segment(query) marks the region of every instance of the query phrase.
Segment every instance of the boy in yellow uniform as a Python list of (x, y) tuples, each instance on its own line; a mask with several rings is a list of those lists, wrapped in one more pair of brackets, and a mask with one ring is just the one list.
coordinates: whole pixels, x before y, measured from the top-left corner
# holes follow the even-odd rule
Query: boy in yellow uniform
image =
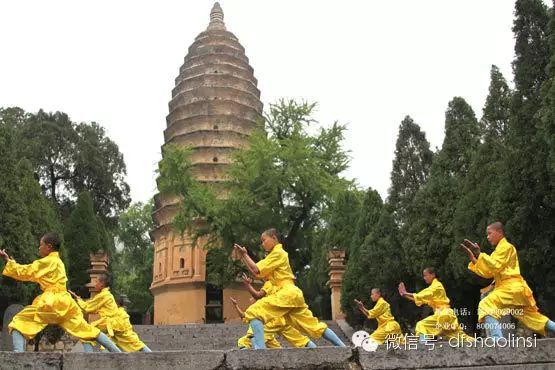
[(467, 253), (470, 259), (468, 268), (479, 276), (486, 278), (493, 278), (495, 282), (493, 289), (485, 298), (480, 301), (478, 308), (478, 322), (485, 322), (488, 326), (490, 336), (494, 338), (502, 338), (502, 333), (499, 323), (500, 317), (510, 313), (524, 325), (533, 331), (545, 336), (547, 331), (555, 332), (555, 323), (547, 317), (540, 313), (532, 292), (527, 283), (521, 276), (516, 248), (507, 241), (502, 222), (495, 222), (487, 227), (487, 240), (495, 249), (491, 255), (481, 252), (479, 245), (466, 239), (461, 246)]
[(40, 239), (39, 254), (41, 258), (28, 265), (20, 265), (7, 254), (5, 250), (0, 250), (0, 256), (6, 263), (3, 271), (3, 275), (22, 281), (28, 281), (38, 283), (43, 293), (36, 297), (31, 304), (27, 306), (13, 318), (8, 327), (12, 337), (15, 352), (25, 352), (25, 339), (31, 339), (48, 325), (59, 325), (68, 333), (84, 341), (97, 341), (111, 352), (121, 352), (108, 337), (99, 330), (86, 322), (81, 311), (66, 289), (67, 278), (64, 264), (59, 256), (60, 239), (56, 233), (47, 233)]
[(403, 339), (400, 326), (391, 313), (390, 306), (381, 295), (381, 291), (377, 288), (373, 288), (371, 292), (371, 300), (376, 304), (371, 310), (367, 310), (362, 302), (355, 299), (355, 302), (360, 312), (368, 318), (371, 319), (376, 319), (378, 322), (378, 328), (369, 336), (375, 343), (379, 345), (383, 344), (388, 337), (395, 336), (397, 341), (402, 343)]
[(400, 295), (414, 302), (418, 306), (425, 304), (431, 307), (434, 311), (433, 315), (427, 317), (416, 324), (415, 330), (420, 342), (424, 342), (427, 335), (439, 336), (443, 336), (449, 339), (454, 338), (461, 339), (467, 342), (474, 341), (474, 338), (466, 335), (460, 326), (457, 318), (452, 308), (450, 308), (450, 302), (442, 283), (437, 279), (434, 267), (429, 267), (423, 270), (423, 277), (425, 281), (429, 286), (417, 293), (408, 293), (403, 282), (399, 283), (399, 291)]
[[(303, 335), (296, 329), (286, 322), (285, 317), (279, 317), (270, 321), (264, 328), (264, 339), (267, 348), (281, 348), (280, 344), (275, 337), (276, 333), (280, 335), (289, 343), (294, 347), (299, 348), (307, 347), (308, 348), (316, 348), (316, 345), (307, 337)], [(243, 282), (251, 294), (253, 301), (261, 298), (272, 293), (274, 289), (269, 281), (265, 282), (262, 288), (258, 291), (252, 287), (251, 280), (243, 273)], [(253, 337), (253, 332), (251, 327), (249, 326), (247, 334), (238, 340), (238, 344), (239, 348), (252, 348), (251, 338)], [(241, 318), (244, 318), (244, 313), (239, 307), (235, 299), (231, 298), (231, 301), (234, 305)]]
[[(80, 308), (86, 313), (95, 313), (99, 315), (99, 319), (90, 324), (98, 328), (103, 332), (107, 333), (110, 338), (114, 341), (119, 348), (125, 352), (135, 352), (139, 351), (146, 352), (151, 352), (148, 346), (144, 344), (133, 330), (129, 320), (129, 316), (122, 307), (119, 307), (110, 290), (110, 278), (105, 272), (98, 277), (96, 284), (96, 289), (100, 291), (92, 298), (86, 301), (83, 300), (74, 293), (70, 291), (76, 300)], [(94, 352), (91, 343), (83, 343), (85, 352)]]
[(115, 336), (114, 338), (117, 344), (125, 351), (129, 348), (129, 352), (134, 351), (148, 352), (152, 352), (150, 348), (144, 343), (140, 340), (138, 335), (133, 329), (130, 319), (129, 315), (125, 309), (124, 305), (124, 301), (123, 297), (119, 296), (115, 299), (118, 306), (118, 315), (117, 313), (118, 320), (123, 328), (123, 330), (115, 332)]
[(253, 331), (253, 343), (254, 349), (265, 348), (264, 339), (264, 323), (269, 323), (273, 318), (284, 317), (291, 325), (300, 329), (306, 334), (315, 339), (322, 337), (337, 346), (346, 346), (331, 329), (314, 317), (305, 302), (302, 291), (295, 284), (295, 279), (289, 263), (288, 256), (279, 240), (278, 232), (274, 229), (269, 229), (262, 233), (261, 238), (262, 245), (268, 255), (256, 264), (249, 256), (246, 249), (237, 244), (233, 245), (240, 254), (249, 271), (255, 276), (271, 282), (276, 291), (262, 298), (249, 307), (245, 312), (245, 321), (249, 323)]
[[(277, 333), (272, 324), (276, 321), (274, 320), (264, 327), (264, 341), (267, 348), (281, 348), (281, 344), (279, 342), (276, 338)], [(245, 335), (238, 339), (237, 344), (240, 349), (252, 349), (252, 344), (253, 332), (251, 327), (249, 325), (246, 335)], [(231, 297), (230, 299), (236, 310), (241, 318), (244, 318), (244, 313), (238, 305), (237, 301)], [(254, 303), (255, 300), (251, 298)]]

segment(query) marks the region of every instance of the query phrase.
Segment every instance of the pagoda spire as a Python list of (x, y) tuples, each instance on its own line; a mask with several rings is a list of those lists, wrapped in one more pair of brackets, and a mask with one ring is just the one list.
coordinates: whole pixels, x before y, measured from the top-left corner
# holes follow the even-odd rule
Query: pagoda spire
[(210, 22), (208, 27), (207, 30), (226, 30), (225, 24), (223, 20), (224, 16), (223, 11), (219, 3), (220, 2), (215, 2), (212, 9), (210, 13)]

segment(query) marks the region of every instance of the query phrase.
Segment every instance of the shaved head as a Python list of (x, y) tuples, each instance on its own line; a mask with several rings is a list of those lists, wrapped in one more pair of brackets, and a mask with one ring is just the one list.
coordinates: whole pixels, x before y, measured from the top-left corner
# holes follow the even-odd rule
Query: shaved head
[(423, 278), (427, 284), (431, 284), (434, 279), (437, 278), (437, 274), (435, 268), (433, 267), (426, 267), (423, 271)]
[(111, 285), (111, 278), (109, 274), (105, 272), (100, 273), (100, 274), (97, 279), (106, 287), (110, 287)]
[(498, 221), (493, 223), (489, 225), (488, 226), (488, 227), (499, 232), (504, 235), (505, 234), (504, 229), (503, 223)]
[(488, 241), (492, 246), (496, 246), (505, 236), (504, 228), (502, 223), (498, 221), (488, 225), (486, 232), (487, 232), (487, 237)]
[(381, 292), (379, 288), (373, 288), (371, 291), (371, 299), (373, 302), (377, 302), (380, 298), (381, 296)]

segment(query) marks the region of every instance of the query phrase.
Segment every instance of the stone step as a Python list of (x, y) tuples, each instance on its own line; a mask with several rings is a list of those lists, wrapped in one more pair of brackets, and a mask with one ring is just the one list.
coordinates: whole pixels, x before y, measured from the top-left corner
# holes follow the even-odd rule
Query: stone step
[[(134, 328), (141, 340), (154, 350), (182, 350), (186, 349), (191, 350), (223, 350), (236, 348), (237, 344), (237, 340), (245, 334), (248, 328), (246, 324), (189, 324), (185, 325), (170, 325), (166, 326), (148, 325), (135, 325)], [(343, 332), (337, 323), (333, 321), (325, 321), (330, 329), (334, 331), (347, 346), (351, 344), (349, 339)], [(317, 346), (330, 346), (330, 343), (321, 338), (315, 342)], [(283, 347), (289, 347), (286, 341), (278, 338)]]

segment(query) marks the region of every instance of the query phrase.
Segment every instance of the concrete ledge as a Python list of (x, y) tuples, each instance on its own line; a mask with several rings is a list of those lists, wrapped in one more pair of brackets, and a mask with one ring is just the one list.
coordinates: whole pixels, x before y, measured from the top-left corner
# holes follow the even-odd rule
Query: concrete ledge
[(136, 370), (159, 370), (182, 369), (189, 370), (212, 369), (225, 369), (224, 365), (225, 355), (225, 351), (196, 351), (192, 351), (140, 353), (125, 353), (121, 354), (113, 353), (68, 353), (63, 355), (63, 370), (111, 370), (115, 369)]
[[(467, 370), (471, 369), (488, 370), (551, 370), (555, 369), (555, 363), (546, 363), (544, 364), (536, 364), (514, 365), (502, 365), (496, 366), (474, 367), (464, 367), (448, 368), (448, 370)], [(433, 368), (428, 370), (443, 370), (446, 368)]]
[(430, 347), (422, 346), (414, 350), (388, 350), (381, 348), (374, 352), (367, 352), (359, 348), (359, 362), (364, 370), (377, 369), (410, 369), (433, 368), (476, 367), (482, 367), (498, 365), (525, 365), (522, 369), (530, 367), (526, 364), (552, 363), (551, 367), (555, 369), (555, 340), (551, 339), (537, 341), (536, 347), (525, 348), (521, 347), (505, 348), (451, 348), (448, 343), (436, 343), (434, 349), (430, 351)]
[(28, 369), (39, 370), (62, 370), (62, 353), (49, 353), (45, 352), (41, 353), (29, 352), (25, 353), (5, 352), (0, 352), (0, 370), (16, 370), (23, 369), (30, 370)]
[(555, 369), (555, 339), (538, 340), (535, 347), (523, 348), (452, 348), (446, 343), (436, 343), (433, 350), (425, 346), (410, 350), (388, 350), (381, 348), (374, 352), (367, 352), (362, 349), (327, 347), (321, 347), (314, 349), (303, 349), (289, 348), (254, 351), (250, 350), (192, 350), (144, 353), (125, 353), (121, 354), (99, 353), (40, 353), (30, 352), (24, 353), (0, 352), (0, 370), (36, 369), (41, 370), (101, 370), (114, 369), (137, 370), (209, 369), (218, 370), (263, 370), (316, 369), (339, 370), (402, 369), (439, 369), (462, 370), (474, 369), (489, 370), (551, 370)]
[(226, 353), (226, 369), (241, 370), (300, 369), (325, 369), (342, 370), (357, 369), (351, 365), (357, 364), (353, 358), (353, 351), (347, 347), (342, 348), (336, 347), (321, 347), (314, 349), (291, 348), (258, 350), (256, 351), (240, 350), (230, 351)]

